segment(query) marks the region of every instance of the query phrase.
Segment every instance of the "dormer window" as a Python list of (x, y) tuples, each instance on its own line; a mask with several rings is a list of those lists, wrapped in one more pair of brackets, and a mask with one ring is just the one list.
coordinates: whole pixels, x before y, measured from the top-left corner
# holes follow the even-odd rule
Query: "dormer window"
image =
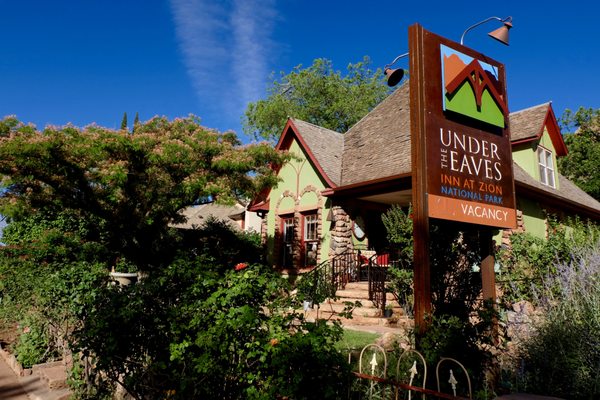
[(540, 177), (540, 182), (545, 185), (555, 188), (555, 183), (554, 166), (552, 152), (540, 146), (538, 146), (537, 152)]

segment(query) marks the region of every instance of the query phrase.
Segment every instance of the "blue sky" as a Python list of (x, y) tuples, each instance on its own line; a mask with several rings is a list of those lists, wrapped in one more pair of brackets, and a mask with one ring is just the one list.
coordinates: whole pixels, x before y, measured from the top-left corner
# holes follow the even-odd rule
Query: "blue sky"
[[(131, 123), (137, 111), (143, 121), (159, 114), (171, 118), (193, 114), (200, 116), (204, 125), (221, 130), (232, 129), (241, 134), (241, 119), (247, 103), (264, 97), (271, 72), (289, 71), (298, 64), (309, 66), (315, 58), (330, 58), (336, 69), (343, 70), (366, 55), (371, 57), (374, 68), (381, 67), (408, 49), (407, 27), (417, 21), (429, 30), (457, 41), (468, 26), (489, 16), (514, 16), (510, 47), (506, 47), (487, 37), (486, 33), (499, 27), (500, 23), (490, 22), (468, 33), (464, 44), (506, 64), (509, 109), (514, 111), (551, 100), (559, 118), (565, 108), (576, 109), (580, 106), (600, 108), (599, 34), (596, 25), (600, 7), (594, 2), (567, 2), (558, 7), (547, 1), (464, 2), (458, 1), (387, 1), (236, 0), (222, 1), (196, 0), (52, 0), (0, 0), (3, 17), (0, 26), (0, 115), (16, 114), (21, 120), (38, 126), (72, 124), (83, 126), (94, 122), (106, 127), (118, 127), (125, 111)], [(397, 65), (408, 67), (406, 58)]]

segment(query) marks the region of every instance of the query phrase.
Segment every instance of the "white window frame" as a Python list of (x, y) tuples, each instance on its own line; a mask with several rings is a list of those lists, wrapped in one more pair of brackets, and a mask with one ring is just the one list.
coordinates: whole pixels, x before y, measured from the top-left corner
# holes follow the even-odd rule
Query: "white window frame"
[[(302, 246), (304, 250), (304, 266), (314, 266), (312, 262), (316, 263), (317, 258), (317, 254), (319, 239), (318, 226), (319, 220), (318, 215), (315, 211), (315, 213), (305, 214), (303, 216), (303, 241)], [(312, 256), (313, 259), (310, 259), (309, 255), (309, 251), (313, 253)]]
[(551, 151), (541, 146), (538, 146), (537, 153), (539, 173), (540, 175), (540, 182), (544, 185), (554, 188), (556, 187), (555, 171), (553, 155)]

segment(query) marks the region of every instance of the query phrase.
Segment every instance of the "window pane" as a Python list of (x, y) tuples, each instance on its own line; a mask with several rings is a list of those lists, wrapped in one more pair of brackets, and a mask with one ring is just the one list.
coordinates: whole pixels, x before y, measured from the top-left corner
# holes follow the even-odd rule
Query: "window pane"
[(546, 166), (549, 168), (553, 169), (553, 165), (552, 154), (550, 151), (546, 151)]
[(305, 217), (305, 222), (304, 233), (305, 231), (304, 239), (307, 240), (316, 240), (318, 239), (317, 235), (317, 231), (318, 221), (317, 215), (308, 215), (306, 216)]
[(537, 153), (538, 157), (538, 161), (540, 165), (541, 166), (545, 166), (545, 162), (544, 149), (540, 147), (538, 147)]
[(305, 266), (315, 266), (317, 262), (317, 242), (309, 242), (305, 243)]
[(539, 165), (539, 169), (540, 179), (541, 183), (546, 184), (547, 184), (546, 177), (546, 171), (545, 167), (541, 164)]
[(552, 170), (548, 170), (548, 185), (554, 188), (555, 186), (554, 178), (554, 174)]
[(283, 224), (282, 228), (283, 232), (282, 243), (282, 266), (288, 268), (293, 266), (293, 252), (294, 230), (294, 218), (283, 218)]

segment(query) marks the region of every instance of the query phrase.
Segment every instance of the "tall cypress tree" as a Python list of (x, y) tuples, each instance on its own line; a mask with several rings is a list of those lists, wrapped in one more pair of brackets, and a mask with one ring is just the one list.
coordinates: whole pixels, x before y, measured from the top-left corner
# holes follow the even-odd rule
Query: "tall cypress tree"
[(121, 123), (121, 127), (119, 127), (123, 130), (126, 130), (127, 128), (128, 123), (127, 118), (127, 113), (125, 112), (122, 119)]
[(139, 121), (139, 114), (140, 113), (136, 112), (134, 120), (133, 128), (133, 132), (135, 132), (137, 125), (138, 127)]

